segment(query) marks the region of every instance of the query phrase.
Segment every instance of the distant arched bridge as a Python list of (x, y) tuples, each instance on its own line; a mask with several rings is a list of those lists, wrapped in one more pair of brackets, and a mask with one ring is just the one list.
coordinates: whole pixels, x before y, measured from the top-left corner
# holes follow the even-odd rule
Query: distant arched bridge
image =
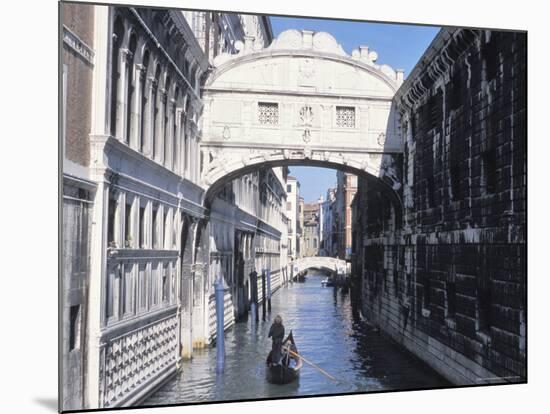
[(292, 275), (295, 276), (304, 271), (310, 269), (317, 269), (329, 271), (339, 275), (349, 275), (349, 268), (348, 263), (344, 260), (332, 257), (321, 257), (313, 256), (311, 257), (306, 257), (297, 259), (291, 262)]

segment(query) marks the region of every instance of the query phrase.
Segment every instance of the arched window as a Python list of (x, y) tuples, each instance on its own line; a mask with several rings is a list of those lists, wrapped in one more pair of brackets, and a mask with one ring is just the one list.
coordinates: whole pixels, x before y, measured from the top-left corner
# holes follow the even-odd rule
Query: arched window
[(170, 168), (170, 163), (171, 159), (170, 154), (170, 136), (171, 132), (170, 119), (171, 103), (168, 97), (170, 96), (169, 91), (171, 87), (171, 80), (169, 76), (167, 76), (165, 84), (165, 89), (167, 98), (164, 110), (164, 163), (166, 167)]
[(160, 99), (158, 91), (158, 84), (160, 77), (161, 69), (160, 64), (157, 64), (153, 83), (152, 88), (152, 105), (154, 105), (153, 113), (152, 134), (152, 138), (151, 142), (153, 159), (158, 156), (158, 140), (162, 137), (158, 137), (159, 131), (159, 109)]
[(140, 79), (141, 101), (141, 117), (139, 138), (140, 140), (139, 147), (142, 153), (145, 152), (146, 148), (147, 148), (146, 144), (149, 140), (150, 137), (146, 135), (148, 131), (146, 126), (150, 124), (150, 112), (148, 102), (149, 98), (146, 89), (145, 91), (146, 80), (148, 69), (149, 64), (150, 54), (148, 50), (146, 50), (143, 57), (142, 63), (144, 74)]
[(130, 36), (128, 59), (127, 58), (128, 68), (128, 75), (126, 109), (126, 116), (127, 124), (125, 142), (129, 144), (131, 142), (131, 138), (135, 133), (134, 119), (135, 115), (134, 111), (135, 105), (135, 90), (134, 67), (134, 57), (137, 45), (137, 39), (135, 33)]
[(124, 32), (124, 27), (120, 15), (115, 21), (112, 39), (112, 49), (111, 62), (112, 66), (111, 75), (111, 97), (110, 132), (112, 136), (116, 136), (117, 124), (117, 107), (120, 72), (119, 58), (120, 56), (120, 47), (123, 40)]
[(176, 110), (179, 99), (179, 88), (176, 86), (174, 94), (173, 110), (172, 137), (172, 153), (173, 157), (172, 162), (174, 172), (179, 172), (179, 153), (178, 130), (178, 118), (179, 114), (176, 113)]

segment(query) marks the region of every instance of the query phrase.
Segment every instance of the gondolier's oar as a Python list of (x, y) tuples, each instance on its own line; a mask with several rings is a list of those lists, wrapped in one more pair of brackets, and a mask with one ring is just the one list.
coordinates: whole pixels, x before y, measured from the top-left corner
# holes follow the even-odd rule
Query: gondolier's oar
[(331, 375), (315, 364), (309, 361), (301, 355), (300, 355), (289, 349), (288, 348), (288, 352), (294, 356), (296, 356), (304, 360), (304, 361), (318, 370), (326, 376), (332, 380), (337, 381), (338, 381), (336, 378)]

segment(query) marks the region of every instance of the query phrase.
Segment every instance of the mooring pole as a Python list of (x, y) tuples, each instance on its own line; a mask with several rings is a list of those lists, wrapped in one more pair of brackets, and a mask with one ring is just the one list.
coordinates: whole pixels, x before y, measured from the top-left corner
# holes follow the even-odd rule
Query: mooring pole
[(253, 324), (259, 321), (258, 308), (258, 288), (257, 284), (258, 280), (258, 275), (255, 270), (250, 273), (251, 289), (251, 316), (253, 319)]
[(268, 303), (267, 301), (268, 308), (268, 312), (271, 312), (271, 275), (270, 268), (268, 268), (267, 270), (266, 268), (267, 282), (267, 297)]
[(217, 373), (223, 373), (224, 369), (225, 359), (224, 329), (224, 291), (223, 280), (219, 277), (215, 283), (215, 298), (216, 310), (217, 332), (216, 342), (217, 354), (217, 362), (216, 369)]
[(262, 320), (266, 321), (266, 269), (262, 269)]

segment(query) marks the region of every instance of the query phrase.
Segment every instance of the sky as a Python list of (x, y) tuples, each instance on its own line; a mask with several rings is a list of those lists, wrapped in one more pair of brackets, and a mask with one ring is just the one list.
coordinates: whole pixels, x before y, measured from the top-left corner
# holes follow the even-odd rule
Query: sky
[[(441, 27), (377, 23), (302, 18), (288, 17), (270, 17), (275, 38), (284, 31), (289, 29), (323, 31), (331, 33), (342, 46), (345, 51), (349, 54), (360, 46), (367, 45), (369, 49), (377, 52), (378, 56), (377, 64), (387, 64), (395, 69), (403, 69), (405, 77), (410, 73)], [(313, 167), (290, 167), (290, 175), (296, 177), (300, 183), (300, 191), (306, 202), (316, 201), (320, 195), (326, 196), (326, 190), (336, 184), (336, 170)]]

